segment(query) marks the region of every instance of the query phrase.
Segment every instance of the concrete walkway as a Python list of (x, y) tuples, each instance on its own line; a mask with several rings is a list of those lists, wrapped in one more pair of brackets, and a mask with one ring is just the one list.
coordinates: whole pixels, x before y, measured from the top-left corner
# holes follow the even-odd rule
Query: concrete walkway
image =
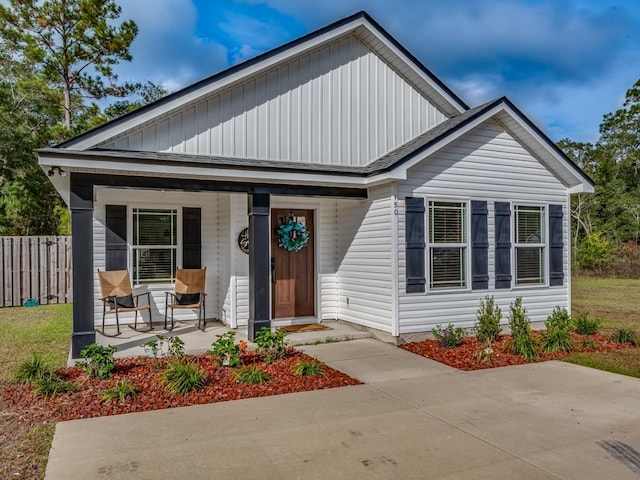
[(110, 478), (125, 479), (358, 479), (640, 479), (640, 380), (558, 362), (553, 362), (472, 372), (460, 372), (372, 339), (303, 347), (306, 352), (367, 383), (359, 386), (69, 422), (58, 423), (46, 476), (46, 480)]

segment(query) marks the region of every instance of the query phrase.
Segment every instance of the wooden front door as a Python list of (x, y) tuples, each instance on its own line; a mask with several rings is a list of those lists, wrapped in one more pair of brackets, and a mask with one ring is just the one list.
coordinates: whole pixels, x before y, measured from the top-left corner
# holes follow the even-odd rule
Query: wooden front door
[[(272, 292), (272, 319), (311, 316), (315, 314), (314, 250), (314, 237), (313, 210), (272, 209), (271, 216)], [(292, 215), (297, 222), (305, 224), (309, 233), (309, 239), (302, 249), (296, 252), (290, 252), (278, 245), (278, 236), (277, 231), (280, 224), (287, 221)]]

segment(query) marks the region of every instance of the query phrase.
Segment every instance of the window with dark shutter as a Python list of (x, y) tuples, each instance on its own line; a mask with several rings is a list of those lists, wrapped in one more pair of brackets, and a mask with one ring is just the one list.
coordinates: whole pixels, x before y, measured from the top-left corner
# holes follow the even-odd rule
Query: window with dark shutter
[(405, 207), (406, 213), (405, 217), (406, 255), (406, 293), (424, 293), (426, 281), (425, 276), (425, 202), (423, 198), (407, 197), (405, 200)]
[(106, 205), (105, 209), (106, 225), (105, 238), (105, 270), (127, 270), (127, 207), (124, 205)]
[(133, 264), (133, 280), (135, 284), (158, 282), (163, 283), (172, 283), (175, 279), (175, 273), (177, 257), (177, 210), (149, 209), (133, 208), (133, 236), (132, 248)]
[(463, 202), (453, 202), (429, 201), (429, 285), (429, 289), (464, 288), (467, 284), (467, 204)]
[(488, 289), (489, 284), (488, 267), (488, 229), (487, 222), (488, 210), (486, 201), (471, 201), (471, 227), (472, 249), (472, 289)]
[(549, 205), (549, 285), (554, 286), (563, 285), (564, 274), (563, 261), (564, 252), (563, 229), (563, 214), (562, 205)]
[(511, 235), (510, 231), (511, 221), (511, 204), (508, 202), (495, 202), (495, 208), (494, 212), (495, 216), (495, 289), (511, 288), (512, 275), (511, 274)]
[(515, 233), (514, 237), (516, 285), (539, 285), (545, 283), (545, 250), (546, 246), (545, 217), (545, 208), (540, 206), (531, 206), (515, 205), (514, 210), (514, 225)]

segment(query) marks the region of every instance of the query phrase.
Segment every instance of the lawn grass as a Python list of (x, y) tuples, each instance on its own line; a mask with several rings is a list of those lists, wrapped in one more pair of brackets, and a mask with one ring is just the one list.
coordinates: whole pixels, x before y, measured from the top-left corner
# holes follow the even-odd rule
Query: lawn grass
[[(35, 352), (39, 353), (51, 366), (60, 367), (65, 365), (69, 354), (72, 325), (71, 315), (72, 309), (71, 304), (31, 307), (0, 308), (0, 387), (5, 383), (11, 381), (16, 367)], [(25, 424), (17, 415), (6, 412), (0, 403), (0, 478), (43, 479), (54, 432), (55, 425), (50, 423)]]
[(579, 354), (573, 355), (564, 359), (564, 361), (588, 367), (625, 375), (640, 378), (640, 349), (634, 348), (635, 349)]
[(591, 316), (595, 316), (603, 318), (603, 328), (623, 328), (640, 329), (640, 279), (620, 279), (585, 277), (572, 277), (572, 316), (585, 311)]
[[(610, 329), (618, 329), (622, 328), (640, 331), (640, 279), (627, 279), (580, 277), (573, 277), (572, 282), (572, 314), (576, 315), (582, 312), (586, 312), (591, 316), (600, 317), (603, 321), (603, 328)], [(640, 349), (635, 349), (604, 352), (598, 352), (572, 355), (563, 360), (568, 362), (620, 374), (636, 377), (640, 377)]]

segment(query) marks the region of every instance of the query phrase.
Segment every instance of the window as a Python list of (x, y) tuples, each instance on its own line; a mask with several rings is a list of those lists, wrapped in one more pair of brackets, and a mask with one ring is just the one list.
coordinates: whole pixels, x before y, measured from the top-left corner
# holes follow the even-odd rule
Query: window
[(133, 278), (135, 284), (146, 283), (173, 283), (175, 279), (177, 248), (177, 210), (143, 209), (133, 208), (133, 240), (132, 245), (133, 257)]
[(463, 288), (467, 286), (467, 207), (465, 202), (444, 202), (430, 201), (428, 209), (429, 221), (429, 285), (430, 289)]
[(515, 257), (516, 285), (545, 284), (545, 257), (546, 235), (544, 228), (545, 221), (545, 207), (515, 206), (514, 222), (515, 226)]

